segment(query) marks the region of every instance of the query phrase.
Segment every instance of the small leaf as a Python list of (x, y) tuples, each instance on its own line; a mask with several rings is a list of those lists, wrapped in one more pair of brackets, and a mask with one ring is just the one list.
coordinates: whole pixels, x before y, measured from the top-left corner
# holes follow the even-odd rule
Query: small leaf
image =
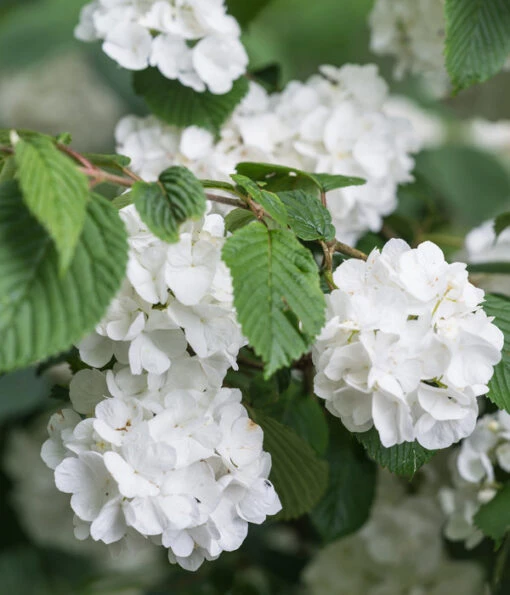
[(113, 199), (111, 203), (116, 209), (120, 210), (132, 204), (133, 204), (133, 191), (128, 192), (120, 195)]
[(319, 194), (321, 187), (320, 183), (310, 174), (295, 168), (265, 163), (241, 162), (236, 167), (237, 173), (259, 183), (263, 183), (266, 190), (273, 192), (281, 192), (299, 189), (306, 190), (311, 193)]
[(365, 523), (368, 518), (374, 497), (377, 471), (376, 465), (367, 458), (362, 448), (350, 433), (344, 430), (335, 419), (330, 428), (330, 445), (327, 458), (329, 463), (329, 481), (327, 490), (323, 498), (311, 513), (311, 520), (324, 540), (331, 541), (355, 532)]
[(506, 228), (510, 227), (510, 211), (502, 214), (495, 218), (494, 225), (494, 230), (497, 238)]
[(295, 519), (310, 511), (319, 500), (326, 489), (328, 478), (328, 465), (323, 461), (318, 459), (311, 447), (292, 430), (272, 418), (252, 409), (253, 420), (264, 430), (264, 449), (270, 453), (272, 458), (272, 466), (270, 478), (282, 503), (282, 510), (277, 517), (283, 520)]
[(199, 93), (175, 80), (171, 80), (164, 77), (157, 68), (148, 68), (148, 69), (134, 73), (134, 84), (135, 92), (144, 98), (151, 112), (166, 123), (182, 128), (190, 126), (196, 126), (207, 129), (216, 134), (247, 93), (249, 88), (248, 81), (244, 76), (234, 82), (233, 88), (229, 93), (222, 95), (213, 94), (207, 91)]
[(223, 259), (232, 272), (234, 291), (234, 302), (243, 331), (255, 351), (265, 362), (265, 376), (269, 377), (280, 368), (287, 366), (307, 352), (324, 324), (325, 316), (325, 299), (320, 287), (318, 269), (311, 253), (302, 246), (291, 231), (280, 229), (269, 230), (261, 223), (255, 222), (235, 232), (226, 242), (223, 249)]
[(339, 188), (364, 185), (367, 181), (362, 178), (349, 176), (325, 174), (317, 174), (310, 174), (317, 181), (321, 188), (322, 192), (326, 193)]
[(497, 541), (503, 538), (510, 527), (510, 483), (507, 483), (496, 495), (492, 500), (482, 506), (474, 517), (474, 523), (485, 535)]
[(241, 228), (256, 220), (256, 218), (252, 211), (247, 209), (237, 208), (227, 214), (225, 218), (225, 224), (226, 230), (232, 233)]
[(66, 350), (94, 329), (104, 314), (109, 304), (119, 289), (124, 278), (127, 261), (127, 240), (124, 226), (116, 210), (102, 197), (95, 195), (88, 202), (85, 223), (67, 273), (63, 276), (58, 273), (58, 255), (50, 237), (23, 204), (20, 189), (15, 181), (0, 184), (0, 332), (2, 339), (0, 346), (0, 371), (8, 371), (24, 367)]
[(45, 227), (55, 243), (59, 255), (61, 273), (65, 272), (70, 264), (85, 222), (89, 190), (87, 177), (79, 171), (71, 159), (59, 151), (51, 140), (41, 136), (25, 140), (21, 139), (15, 146), (15, 156), (18, 167), (17, 175), (23, 194), (23, 200), (37, 220)]
[(445, 7), (446, 33), (446, 44), (445, 48), (446, 66), (454, 87), (458, 91), (466, 88), (474, 84), (484, 82), (502, 69), (510, 53), (510, 5), (507, 0), (446, 0)]
[(85, 153), (82, 155), (94, 165), (100, 168), (119, 172), (123, 172), (124, 168), (128, 167), (132, 160), (126, 156), (118, 154), (107, 154)]
[(319, 240), (330, 241), (335, 238), (335, 229), (332, 223), (331, 213), (324, 207), (318, 198), (314, 195), (301, 190), (295, 190), (296, 191), (280, 192), (278, 195), (285, 206), (287, 210), (289, 224), (299, 238), (305, 241), (310, 241)]
[(206, 211), (206, 198), (202, 185), (188, 169), (177, 166), (166, 169), (159, 177), (159, 183), (153, 183), (139, 182), (135, 183), (132, 189), (133, 201), (141, 218), (155, 235), (164, 241), (171, 243), (179, 242), (179, 229), (182, 224), (189, 219), (199, 219)]
[(287, 217), (287, 212), (285, 206), (277, 195), (262, 189), (253, 181), (249, 178), (240, 174), (236, 174), (231, 176), (231, 177), (241, 189), (257, 203), (262, 206), (268, 215), (281, 226), (286, 227), (288, 222)]
[(407, 442), (387, 448), (382, 445), (377, 430), (373, 428), (367, 432), (354, 434), (361, 444), (362, 444), (370, 458), (383, 467), (396, 474), (410, 478), (412, 478), (417, 471), (434, 456), (435, 451), (430, 451), (421, 446), (418, 442)]

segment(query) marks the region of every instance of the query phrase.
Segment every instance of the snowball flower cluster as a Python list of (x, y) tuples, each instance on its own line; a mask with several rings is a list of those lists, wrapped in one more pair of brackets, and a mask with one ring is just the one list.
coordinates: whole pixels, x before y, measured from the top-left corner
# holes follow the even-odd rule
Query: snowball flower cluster
[(454, 541), (463, 541), (469, 549), (481, 542), (484, 536), (474, 523), (474, 517), (481, 506), (493, 499), (501, 485), (496, 479), (496, 470), (500, 469), (507, 473), (510, 473), (510, 415), (503, 410), (496, 413), (485, 415), (479, 419), (473, 434), (463, 441), (459, 452), (453, 455), (452, 462), (454, 467), (453, 480), (453, 487), (442, 488), (438, 494), (443, 510), (448, 517), (444, 530), (446, 537)]
[(185, 165), (197, 174), (214, 179), (228, 180), (238, 163), (244, 161), (258, 161), (282, 164), (312, 172), (360, 176), (368, 182), (364, 185), (334, 190), (328, 194), (328, 204), (338, 236), (344, 241), (353, 243), (367, 230), (380, 231), (382, 218), (393, 211), (397, 204), (397, 185), (411, 180), (410, 173), (414, 165), (411, 154), (420, 148), (419, 138), (405, 119), (390, 115), (385, 111), (388, 98), (387, 87), (374, 66), (345, 65), (341, 68), (325, 66), (305, 83), (292, 81), (281, 94), (268, 95), (259, 85), (252, 84), (248, 95), (222, 129), (218, 141), (208, 132), (192, 127), (182, 131), (159, 123), (152, 117), (145, 119), (129, 117), (121, 121), (117, 130), (118, 152), (131, 157), (134, 170), (146, 179), (155, 179), (163, 167), (176, 163)]
[(84, 41), (103, 40), (103, 51), (121, 66), (130, 70), (142, 70), (150, 66), (157, 67), (166, 78), (176, 80), (200, 93), (207, 90), (215, 94), (224, 94), (230, 91), (235, 80), (245, 73), (248, 63), (246, 51), (240, 41), (240, 28), (235, 18), (227, 14), (224, 0), (95, 0), (84, 7), (81, 12), (80, 22), (75, 30), (76, 37)]
[[(510, 262), (510, 228), (506, 228), (496, 237), (493, 220), (489, 220), (474, 229), (466, 236), (465, 243), (466, 258), (469, 263), (477, 264), (486, 263), (497, 263)], [(509, 276), (505, 274), (489, 273), (481, 273), (476, 275), (476, 283), (487, 291), (510, 295), (510, 280)]]
[(478, 595), (482, 590), (483, 577), (480, 569), (476, 564), (451, 560), (442, 546), (441, 537), (442, 516), (438, 511), (433, 499), (420, 494), (409, 496), (397, 486), (397, 480), (393, 477), (393, 494), (379, 494), (373, 507), (370, 520), (357, 534), (334, 542), (319, 552), (305, 570), (303, 576), (309, 595), (416, 595), (449, 595), (454, 592), (468, 595)]
[(246, 343), (235, 315), (230, 274), (221, 259), (221, 249), (224, 243), (224, 219), (219, 215), (209, 215), (199, 222), (189, 222), (182, 229), (179, 243), (169, 245), (155, 237), (144, 225), (134, 207), (129, 205), (120, 212), (128, 230), (130, 253), (127, 271), (127, 280), (94, 333), (79, 344), (80, 357), (88, 365), (99, 368), (105, 366), (114, 356), (119, 363), (129, 365), (132, 373), (138, 375), (144, 372), (160, 377), (168, 372), (185, 377), (188, 372), (198, 383), (198, 367), (207, 377), (209, 382), (219, 387), (229, 367), (236, 366), (237, 351)]
[(450, 88), (448, 75), (444, 66), (444, 42), (445, 34), (444, 11), (444, 0), (376, 0), (370, 19), (371, 35), (371, 48), (374, 53), (381, 55), (390, 55), (396, 59), (394, 74), (397, 79), (401, 79), (407, 72), (423, 76), (431, 92), (436, 96), (444, 96)]
[(478, 411), (477, 396), (485, 394), (495, 365), (500, 361), (504, 336), (480, 307), (485, 293), (469, 283), (465, 263), (447, 264), (439, 247), (428, 241), (413, 250), (403, 240), (390, 240), (382, 250), (373, 250), (367, 262), (351, 259), (339, 266), (333, 276), (337, 288), (327, 298), (327, 322), (312, 351), (316, 369), (315, 394), (325, 399), (327, 410), (340, 418), (350, 431), (363, 432), (375, 425), (384, 446), (389, 447), (402, 442), (416, 440), (427, 449), (444, 448), (473, 433)]
[(168, 387), (150, 400), (144, 400), (136, 396), (137, 391), (141, 392), (140, 379), (118, 368), (105, 374), (96, 370), (84, 370), (76, 375), (71, 384), (72, 401), (75, 409), (62, 410), (51, 418), (48, 427), (50, 437), (40, 451), (46, 464), (55, 471), (56, 486), (60, 491), (71, 495), (71, 506), (75, 514), (75, 536), (79, 539), (91, 538), (108, 544), (135, 543), (137, 539), (148, 538), (168, 549), (169, 560), (189, 570), (196, 570), (204, 560), (216, 559), (224, 550), (231, 551), (239, 548), (246, 536), (249, 522), (261, 524), (268, 514), (274, 514), (282, 508), (268, 476), (271, 465), (270, 455), (262, 450), (263, 434), (261, 428), (251, 421), (241, 403), (241, 392), (233, 389), (196, 390)]

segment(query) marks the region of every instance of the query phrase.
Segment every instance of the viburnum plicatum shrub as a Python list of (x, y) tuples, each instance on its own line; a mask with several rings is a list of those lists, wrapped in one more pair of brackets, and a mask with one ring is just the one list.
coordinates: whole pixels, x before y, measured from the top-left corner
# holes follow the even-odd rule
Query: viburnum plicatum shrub
[[(24, 522), (39, 543), (66, 549), (69, 538), (88, 543), (77, 550), (153, 556), (164, 551), (169, 561), (191, 571), (242, 546), (252, 525), (310, 516), (305, 529), (329, 544), (304, 571), (303, 580), (313, 593), (476, 593), (484, 580), (478, 567), (449, 558), (440, 536), (474, 545), (485, 535), (500, 543), (510, 525), (509, 439), (510, 385), (510, 303), (498, 283), (493, 294), (483, 292), (481, 274), (509, 274), (505, 248), (510, 217), (506, 212), (466, 237), (467, 266), (441, 250), (442, 236), (406, 228), (396, 212), (399, 185), (413, 181), (414, 156), (424, 139), (399, 112), (375, 65), (322, 66), (310, 79), (277, 88), (250, 71), (240, 35), (254, 8), (220, 0), (98, 0), (84, 7), (75, 35), (84, 40), (102, 39), (104, 52), (133, 74), (134, 91), (145, 100), (149, 116), (125, 116), (116, 128), (117, 155), (76, 152), (67, 133), (55, 137), (28, 130), (0, 130), (0, 373), (38, 364), (43, 371), (65, 361), (71, 376), (51, 389), (61, 406), (52, 408), (41, 453), (43, 462), (26, 478), (39, 437), (12, 433), (6, 467), (15, 484), (14, 503), (19, 511), (32, 507)], [(440, 70), (436, 28), (446, 22), (446, 66), (456, 90), (487, 78), (503, 66), (510, 49), (501, 31), (510, 21), (506, 4), (493, 0), (466, 13), (466, 0), (436, 4), (377, 2), (371, 19), (376, 49), (403, 55), (400, 71)], [(378, 465), (409, 479), (440, 450), (449, 448), (450, 469), (445, 472), (437, 455), (409, 489), (383, 474), (373, 508)], [(465, 40), (485, 32), (474, 53)], [(65, 534), (50, 530), (57, 517)]]

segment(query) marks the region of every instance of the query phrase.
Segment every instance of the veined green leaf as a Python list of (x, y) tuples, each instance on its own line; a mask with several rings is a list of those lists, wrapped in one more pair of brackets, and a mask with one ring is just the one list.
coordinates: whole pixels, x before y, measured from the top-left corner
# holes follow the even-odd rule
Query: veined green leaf
[(15, 181), (0, 184), (0, 331), (2, 338), (0, 349), (0, 372), (21, 368), (66, 350), (94, 328), (102, 317), (124, 278), (127, 261), (127, 241), (125, 228), (114, 207), (104, 199), (95, 195), (88, 201), (85, 223), (71, 262), (65, 275), (60, 275), (58, 255), (52, 239), (23, 204), (20, 189)]
[(281, 226), (286, 227), (288, 222), (287, 213), (285, 206), (277, 195), (260, 188), (256, 183), (249, 178), (239, 174), (230, 176), (242, 190), (264, 209), (269, 216)]
[(313, 194), (300, 190), (281, 192), (278, 195), (285, 206), (287, 210), (289, 224), (299, 238), (306, 241), (322, 240), (327, 241), (332, 241), (335, 237), (335, 229), (332, 223), (331, 215), (327, 208), (323, 206), (319, 199)]
[(265, 376), (269, 377), (279, 369), (288, 365), (308, 351), (314, 339), (322, 328), (325, 318), (325, 299), (321, 290), (317, 266), (311, 253), (302, 246), (291, 231), (282, 229), (268, 230), (262, 223), (254, 222), (235, 232), (226, 242), (223, 249), (223, 258), (232, 273), (234, 290), (234, 302), (242, 329), (255, 351), (265, 362)]

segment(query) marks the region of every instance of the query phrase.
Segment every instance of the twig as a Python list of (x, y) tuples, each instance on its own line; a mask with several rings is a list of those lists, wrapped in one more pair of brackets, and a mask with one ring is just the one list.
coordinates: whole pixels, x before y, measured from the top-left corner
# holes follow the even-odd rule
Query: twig
[(335, 241), (334, 247), (334, 251), (358, 259), (365, 261), (367, 260), (368, 256), (364, 253), (341, 242)]
[(56, 145), (58, 149), (74, 159), (86, 168), (92, 170), (96, 167), (87, 159), (82, 155), (72, 149), (68, 146), (61, 143), (57, 143)]
[(121, 176), (114, 175), (92, 166), (92, 168), (86, 167), (80, 167), (79, 170), (93, 180), (96, 185), (103, 182), (109, 182), (121, 186), (130, 188), (134, 185), (135, 181), (132, 179), (125, 178)]
[(333, 270), (333, 255), (335, 248), (336, 243), (329, 244), (321, 240), (320, 244), (323, 250), (324, 256), (324, 277), (331, 291), (338, 288), (334, 282), (332, 274)]
[(249, 207), (246, 203), (241, 200), (232, 198), (225, 197), (217, 195), (206, 193), (206, 198), (211, 201), (231, 206), (245, 209), (249, 209)]

